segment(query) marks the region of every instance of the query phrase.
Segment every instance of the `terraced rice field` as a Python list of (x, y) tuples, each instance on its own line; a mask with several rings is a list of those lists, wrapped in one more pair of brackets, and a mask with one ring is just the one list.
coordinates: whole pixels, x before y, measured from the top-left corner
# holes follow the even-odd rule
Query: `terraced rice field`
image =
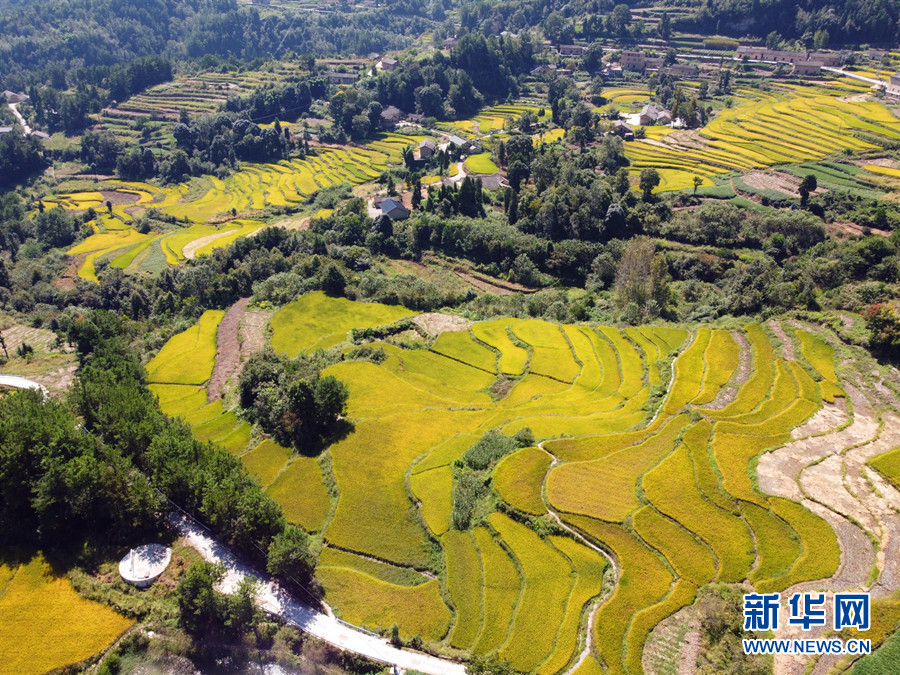
[[(73, 256), (85, 254), (86, 258), (78, 271), (81, 278), (96, 281), (95, 262), (101, 259), (130, 273), (146, 272), (157, 273), (167, 265), (181, 264), (187, 259), (211, 253), (215, 248), (226, 247), (238, 238), (251, 235), (266, 224), (257, 218), (266, 208), (297, 205), (323, 188), (345, 184), (359, 184), (376, 179), (388, 165), (402, 162), (402, 149), (418, 144), (424, 137), (385, 133), (363, 147), (322, 149), (314, 156), (271, 164), (242, 164), (242, 170), (222, 179), (207, 177), (173, 187), (159, 187), (145, 183), (109, 182), (108, 187), (117, 197), (110, 213), (105, 210), (105, 195), (97, 191), (61, 195), (56, 199), (45, 202), (45, 206), (81, 211), (92, 207), (100, 213), (92, 225), (97, 233), (66, 252)], [(148, 208), (155, 208), (186, 223), (185, 227), (158, 234), (141, 234), (131, 228), (137, 217)], [(248, 219), (232, 219), (232, 214), (253, 215)], [(203, 194), (198, 198), (189, 197), (198, 190)]]
[[(497, 319), (443, 335), (428, 349), (409, 350), (382, 343), (387, 357), (383, 363), (344, 361), (325, 370), (345, 382), (350, 392), (348, 416), (355, 430), (328, 450), (338, 497), (333, 515), (323, 527), (329, 501), (320, 475), (321, 498), (306, 500), (280, 484), (300, 461), (267, 441), (242, 457), (293, 520), (320, 532), (329, 547), (320, 568), (327, 599), (343, 618), (377, 630), (397, 623), (402, 634), (477, 654), (497, 652), (521, 671), (561, 673), (577, 659), (585, 621), (604, 589), (609, 594), (596, 611), (590, 664), (600, 664), (612, 673), (640, 672), (644, 643), (656, 623), (694, 601), (698, 588), (706, 583), (748, 581), (771, 592), (834, 574), (840, 562), (839, 544), (830, 524), (801, 504), (763, 494), (756, 485), (755, 466), (760, 453), (780, 446), (823, 405), (821, 391), (840, 398), (833, 353), (818, 336), (796, 329), (799, 362), (779, 359), (767, 333), (757, 324), (734, 330), (558, 325), (534, 320)], [(348, 330), (396, 320), (397, 309), (310, 294), (273, 318), (272, 345), (286, 353), (347, 344)], [(509, 454), (494, 467), (491, 488), (505, 509), (478, 518), (469, 531), (452, 528), (454, 464), (487, 430), (499, 428), (510, 434), (528, 426), (538, 444)], [(190, 384), (154, 385), (167, 396), (162, 408), (202, 420), (208, 418), (198, 375)], [(541, 536), (526, 523), (550, 511), (571, 528), (565, 536)], [(657, 411), (644, 407), (654, 381), (666, 387), (668, 395)], [(675, 353), (674, 382), (662, 382), (657, 363)], [(500, 398), (490, 388), (504, 372), (514, 386)], [(750, 373), (739, 374), (740, 344), (749, 344)], [(607, 557), (615, 561), (616, 585), (603, 586)], [(308, 492), (317, 480), (307, 464), (300, 484)], [(878, 469), (890, 475), (897, 461), (886, 457)], [(166, 386), (191, 390), (180, 398), (164, 392)], [(738, 392), (726, 406), (720, 397), (734, 388)], [(172, 340), (190, 342), (191, 331)]]
[(133, 624), (132, 620), (118, 614), (107, 606), (85, 599), (76, 592), (67, 578), (55, 575), (44, 557), (39, 554), (26, 563), (10, 567), (4, 563), (0, 567), (0, 672), (27, 675), (38, 675), (78, 663), (104, 649)]
[(876, 141), (892, 142), (900, 138), (900, 121), (877, 101), (853, 102), (842, 99), (847, 91), (834, 85), (830, 87), (794, 87), (780, 93), (741, 89), (734, 98), (734, 107), (724, 110), (698, 132), (681, 131), (626, 143), (626, 154), (631, 161), (630, 170), (636, 173), (649, 166), (659, 170), (662, 180), (659, 191), (693, 189), (693, 176), (702, 177), (704, 186), (712, 185), (713, 177), (733, 171), (745, 171), (781, 164), (799, 164), (823, 159), (826, 155), (845, 150), (859, 151), (877, 148)]

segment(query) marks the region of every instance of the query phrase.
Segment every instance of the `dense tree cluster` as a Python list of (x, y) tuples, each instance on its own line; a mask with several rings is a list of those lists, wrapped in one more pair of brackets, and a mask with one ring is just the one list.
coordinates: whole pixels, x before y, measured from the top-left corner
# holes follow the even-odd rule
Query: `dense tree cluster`
[(349, 392), (344, 384), (332, 376), (321, 376), (319, 364), (308, 358), (289, 359), (270, 350), (263, 350), (252, 355), (241, 372), (239, 382), (239, 401), (247, 417), (282, 444), (306, 452), (313, 452), (334, 435), (341, 417), (345, 413)]
[(0, 186), (4, 186), (22, 179), (30, 174), (45, 168), (47, 164), (43, 157), (40, 144), (36, 137), (26, 137), (14, 129), (12, 133), (0, 134)]

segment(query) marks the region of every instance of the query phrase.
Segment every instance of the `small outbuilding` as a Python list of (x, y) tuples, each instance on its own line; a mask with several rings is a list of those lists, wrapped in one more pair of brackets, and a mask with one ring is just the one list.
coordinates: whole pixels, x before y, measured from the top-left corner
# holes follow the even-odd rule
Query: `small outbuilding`
[(393, 220), (402, 220), (408, 218), (411, 212), (398, 200), (388, 198), (381, 201), (379, 205), (378, 205), (384, 215), (386, 215)]
[(124, 581), (139, 588), (148, 588), (165, 570), (171, 561), (171, 549), (161, 544), (152, 543), (139, 546), (130, 550), (120, 562), (119, 571)]
[(418, 144), (419, 158), (424, 159), (430, 157), (434, 154), (436, 147), (435, 142), (431, 139), (424, 139)]

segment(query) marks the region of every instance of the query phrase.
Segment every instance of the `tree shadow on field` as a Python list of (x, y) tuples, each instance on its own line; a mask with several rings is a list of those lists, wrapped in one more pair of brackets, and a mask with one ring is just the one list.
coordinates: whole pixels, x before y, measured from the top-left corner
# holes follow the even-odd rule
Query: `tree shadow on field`
[(306, 457), (317, 457), (323, 453), (327, 448), (336, 443), (345, 439), (355, 431), (355, 425), (345, 418), (341, 418), (334, 425), (329, 435), (325, 436), (304, 437), (304, 443), (296, 448), (299, 455)]

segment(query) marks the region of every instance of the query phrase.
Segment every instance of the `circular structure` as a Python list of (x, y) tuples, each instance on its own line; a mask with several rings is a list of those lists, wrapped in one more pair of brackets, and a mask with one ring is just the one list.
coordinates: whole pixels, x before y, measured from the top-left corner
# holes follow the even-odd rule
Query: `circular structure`
[(125, 581), (140, 588), (149, 587), (162, 573), (167, 567), (171, 560), (171, 549), (161, 544), (147, 544), (131, 549), (120, 562), (119, 567), (120, 574)]

